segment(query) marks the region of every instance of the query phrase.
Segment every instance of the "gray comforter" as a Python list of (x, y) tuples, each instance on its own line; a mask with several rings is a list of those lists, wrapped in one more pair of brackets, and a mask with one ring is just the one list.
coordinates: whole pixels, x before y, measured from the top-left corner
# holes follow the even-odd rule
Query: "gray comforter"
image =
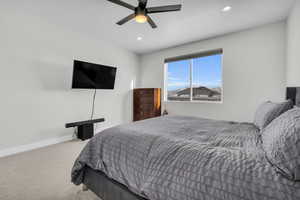
[(87, 165), (96, 170), (101, 170), (109, 177), (125, 185), (133, 192), (151, 200), (241, 200), (245, 199), (254, 200), (276, 199), (281, 200), (300, 200), (300, 182), (292, 182), (277, 173), (267, 161), (261, 148), (260, 138), (258, 129), (252, 124), (210, 120), (190, 117), (167, 116), (114, 127), (96, 135), (85, 147), (76, 161), (72, 171), (72, 181), (76, 184), (82, 183), (83, 175), (83, 167)]

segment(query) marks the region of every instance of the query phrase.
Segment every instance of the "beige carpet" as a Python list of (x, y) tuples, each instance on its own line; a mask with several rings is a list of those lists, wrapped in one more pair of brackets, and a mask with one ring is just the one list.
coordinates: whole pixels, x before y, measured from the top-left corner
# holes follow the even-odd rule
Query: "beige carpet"
[(91, 191), (84, 192), (82, 191), (82, 187), (73, 185), (70, 181), (70, 176), (71, 168), (77, 156), (86, 143), (87, 142), (76, 141), (68, 142), (47, 147), (28, 152), (23, 153), (3, 158), (0, 158), (0, 200), (100, 200)]

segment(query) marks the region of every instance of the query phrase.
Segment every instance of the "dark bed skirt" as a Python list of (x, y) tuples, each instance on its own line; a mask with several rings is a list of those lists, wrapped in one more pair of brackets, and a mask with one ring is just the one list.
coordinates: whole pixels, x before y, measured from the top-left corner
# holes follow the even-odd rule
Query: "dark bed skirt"
[(84, 177), (83, 184), (88, 187), (87, 188), (93, 192), (103, 200), (148, 200), (144, 198), (137, 195), (132, 192), (125, 186), (107, 177), (104, 173), (100, 171), (96, 171), (91, 168), (87, 166), (84, 169)]

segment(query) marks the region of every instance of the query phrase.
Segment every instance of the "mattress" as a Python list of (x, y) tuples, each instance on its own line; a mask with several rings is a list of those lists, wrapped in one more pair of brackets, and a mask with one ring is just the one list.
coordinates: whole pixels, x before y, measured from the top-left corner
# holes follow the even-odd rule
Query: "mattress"
[(102, 172), (108, 177), (125, 186), (133, 193), (150, 200), (164, 200), (168, 199), (175, 200), (234, 200), (247, 199), (251, 200), (272, 199), (289, 199), (293, 200), (300, 199), (300, 183), (291, 181), (278, 174), (266, 159), (262, 149), (259, 131), (253, 124), (222, 121), (180, 116), (164, 116), (110, 128), (98, 134), (89, 141), (75, 162), (72, 171), (72, 182), (78, 185), (83, 183), (85, 166)]

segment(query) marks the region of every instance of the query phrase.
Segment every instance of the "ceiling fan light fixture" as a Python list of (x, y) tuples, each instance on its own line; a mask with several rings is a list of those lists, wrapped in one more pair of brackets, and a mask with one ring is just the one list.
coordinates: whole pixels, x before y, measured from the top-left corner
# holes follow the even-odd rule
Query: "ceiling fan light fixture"
[(149, 14), (161, 13), (179, 11), (181, 10), (182, 6), (181, 4), (151, 7), (147, 7), (148, 3), (148, 0), (138, 0), (138, 6), (136, 7), (132, 5), (127, 3), (123, 0), (106, 0), (108, 1), (123, 7), (130, 9), (133, 13), (127, 16), (116, 23), (117, 24), (121, 26), (130, 21), (130, 20), (134, 20), (138, 23), (149, 23), (149, 25), (154, 29), (158, 27)]
[(145, 15), (141, 14), (135, 16), (135, 21), (139, 23), (143, 23), (147, 22), (147, 17)]

